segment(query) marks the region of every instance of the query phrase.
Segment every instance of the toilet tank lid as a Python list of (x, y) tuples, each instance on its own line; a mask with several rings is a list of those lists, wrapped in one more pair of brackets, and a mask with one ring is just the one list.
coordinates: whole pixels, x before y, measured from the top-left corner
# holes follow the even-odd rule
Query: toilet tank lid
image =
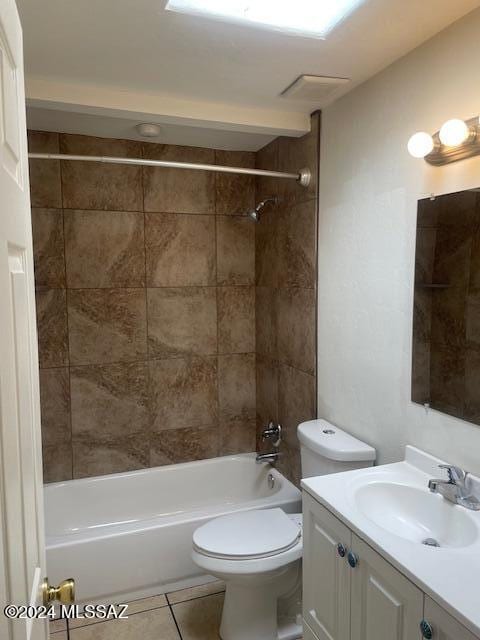
[(343, 462), (374, 461), (376, 457), (376, 450), (372, 447), (354, 437), (325, 420), (321, 419), (317, 419), (301, 423), (298, 427), (297, 433), (300, 442), (306, 447), (330, 460)]

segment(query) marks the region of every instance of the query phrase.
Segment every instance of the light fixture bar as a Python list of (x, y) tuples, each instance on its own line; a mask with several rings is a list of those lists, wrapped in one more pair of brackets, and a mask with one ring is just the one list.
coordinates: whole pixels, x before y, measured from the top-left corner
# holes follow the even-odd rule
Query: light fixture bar
[(307, 168), (303, 168), (297, 173), (291, 173), (257, 169), (206, 164), (158, 160), (135, 158), (100, 156), (88, 156), (47, 153), (32, 153), (28, 154), (31, 159), (96, 162), (103, 163), (133, 165), (172, 168), (187, 170), (199, 170), (235, 174), (269, 177), (281, 179), (293, 179), (306, 188), (310, 183), (311, 179), (311, 171)]
[(479, 129), (479, 116), (464, 121), (471, 133), (466, 140), (460, 144), (455, 146), (449, 146), (443, 145), (440, 139), (440, 132), (438, 131), (432, 136), (434, 144), (433, 151), (425, 157), (425, 161), (434, 166), (440, 166), (478, 155), (480, 155), (480, 137), (478, 133)]

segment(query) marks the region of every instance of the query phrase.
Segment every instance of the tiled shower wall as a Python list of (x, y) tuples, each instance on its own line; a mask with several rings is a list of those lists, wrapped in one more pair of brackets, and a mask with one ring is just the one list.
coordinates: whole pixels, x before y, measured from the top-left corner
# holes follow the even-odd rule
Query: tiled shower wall
[[(31, 163), (31, 185), (39, 343), (43, 448), (45, 481), (55, 481), (211, 457), (232, 452), (251, 451), (255, 448), (255, 225), (240, 215), (255, 203), (255, 181), (250, 177), (187, 171), (34, 159)], [(254, 154), (162, 145), (61, 134), (29, 132), (30, 151), (154, 158), (206, 163), (254, 166)]]
[(268, 196), (276, 196), (279, 204), (266, 208), (260, 223), (256, 225), (256, 320), (257, 436), (260, 441), (261, 431), (270, 418), (278, 421), (283, 427), (284, 441), (281, 447), (280, 469), (294, 482), (299, 482), (301, 472), (299, 446), (296, 430), (298, 423), (316, 417), (316, 309), (318, 174), (320, 128), (320, 112), (312, 115), (311, 133), (301, 138), (278, 138), (257, 153), (257, 167), (292, 172), (308, 166), (312, 172), (312, 184), (306, 189), (291, 181), (259, 178), (256, 184), (257, 201)]

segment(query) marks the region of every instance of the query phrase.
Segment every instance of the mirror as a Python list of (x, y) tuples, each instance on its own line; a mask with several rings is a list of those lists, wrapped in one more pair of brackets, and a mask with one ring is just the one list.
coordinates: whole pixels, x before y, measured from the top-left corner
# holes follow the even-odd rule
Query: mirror
[(480, 424), (480, 189), (474, 189), (418, 201), (417, 222), (413, 324), (412, 387), (412, 400), (456, 417)]

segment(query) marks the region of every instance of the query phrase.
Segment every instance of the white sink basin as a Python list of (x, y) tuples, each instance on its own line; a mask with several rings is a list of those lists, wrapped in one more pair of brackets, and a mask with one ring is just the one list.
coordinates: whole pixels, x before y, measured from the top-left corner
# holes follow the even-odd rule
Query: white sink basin
[(457, 548), (471, 546), (478, 538), (478, 527), (465, 509), (449, 502), (440, 496), (412, 486), (379, 481), (361, 485), (356, 489), (353, 498), (360, 512), (377, 525), (395, 535), (419, 544), (423, 543), (427, 540), (434, 541), (441, 547)]

